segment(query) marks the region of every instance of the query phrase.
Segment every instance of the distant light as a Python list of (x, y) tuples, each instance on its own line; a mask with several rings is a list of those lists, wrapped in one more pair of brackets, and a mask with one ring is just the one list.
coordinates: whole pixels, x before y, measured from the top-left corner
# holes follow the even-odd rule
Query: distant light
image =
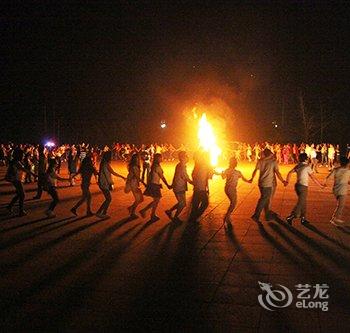
[(47, 141), (45, 145), (45, 146), (50, 147), (54, 147), (55, 145), (55, 143), (51, 141)]
[(279, 126), (276, 124), (273, 126), (276, 128)]
[(167, 127), (166, 123), (161, 123), (160, 127), (163, 129), (165, 129)]

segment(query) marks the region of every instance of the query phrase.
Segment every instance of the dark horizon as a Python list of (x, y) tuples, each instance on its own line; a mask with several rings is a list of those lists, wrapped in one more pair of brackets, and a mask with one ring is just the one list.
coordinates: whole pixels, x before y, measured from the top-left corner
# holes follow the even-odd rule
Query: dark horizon
[[(311, 141), (325, 141), (344, 144), (349, 141), (350, 124), (348, 91), (349, 63), (348, 53), (350, 36), (348, 27), (349, 5), (345, 3), (327, 4), (310, 4), (263, 5), (253, 2), (248, 5), (222, 4), (174, 3), (119, 2), (108, 6), (21, 6), (17, 4), (7, 7), (1, 16), (1, 51), (4, 65), (1, 105), (0, 141), (39, 142), (45, 137), (58, 137), (61, 142), (83, 141), (100, 142), (122, 141), (127, 142), (172, 141), (176, 143), (186, 140), (188, 110), (199, 103), (215, 111), (213, 116), (224, 119), (228, 137), (233, 140), (254, 141), (270, 140), (289, 141), (303, 141), (298, 97), (302, 92), (307, 113), (313, 126), (310, 132)], [(162, 119), (169, 125), (165, 132), (158, 129)], [(277, 122), (280, 130), (273, 129), (272, 122)], [(322, 109), (324, 129), (320, 131)]]

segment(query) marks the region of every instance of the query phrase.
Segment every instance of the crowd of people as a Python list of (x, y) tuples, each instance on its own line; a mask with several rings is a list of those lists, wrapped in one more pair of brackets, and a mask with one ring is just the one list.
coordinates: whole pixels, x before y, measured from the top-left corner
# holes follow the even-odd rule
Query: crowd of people
[[(112, 200), (113, 176), (121, 178), (125, 181), (125, 193), (133, 193), (134, 201), (128, 208), (130, 219), (138, 218), (137, 211), (145, 196), (151, 197), (152, 201), (138, 211), (143, 218), (150, 212), (150, 219), (154, 222), (158, 220), (157, 209), (162, 196), (161, 192), (162, 184), (173, 190), (177, 203), (165, 211), (171, 220), (177, 220), (186, 206), (186, 193), (190, 183), (193, 187), (189, 221), (197, 221), (209, 205), (209, 181), (214, 175), (221, 176), (225, 181), (225, 191), (230, 203), (224, 218), (226, 229), (231, 227), (231, 216), (236, 206), (237, 198), (237, 186), (239, 179), (251, 184), (259, 171), (259, 184), (260, 195), (252, 219), (260, 223), (260, 216), (263, 210), (267, 221), (273, 219), (273, 214), (269, 207), (276, 188), (278, 179), (285, 187), (289, 184), (292, 173), (296, 173), (297, 177), (295, 188), (298, 199), (296, 205), (286, 220), (290, 224), (298, 217), (303, 224), (309, 223), (306, 217), (308, 186), (309, 178), (321, 187), (325, 187), (329, 178), (334, 177), (333, 192), (336, 198), (337, 204), (331, 220), (332, 224), (339, 226), (346, 225), (342, 218), (350, 179), (349, 158), (350, 153), (349, 146), (345, 157), (341, 156), (339, 146), (331, 144), (271, 144), (267, 142), (253, 145), (235, 142), (224, 155), (229, 166), (223, 171), (217, 171), (210, 165), (208, 153), (201, 151), (192, 152), (183, 145), (177, 148), (169, 144), (132, 145), (115, 143), (111, 146), (98, 147), (87, 144), (63, 145), (57, 147), (53, 145), (7, 144), (0, 145), (0, 163), (8, 168), (4, 180), (13, 184), (16, 193), (7, 207), (9, 213), (13, 213), (14, 204), (19, 203), (19, 216), (27, 215), (24, 209), (25, 192), (22, 183), (37, 182), (37, 192), (33, 199), (40, 199), (44, 190), (53, 198), (45, 214), (49, 217), (55, 217), (54, 210), (59, 201), (56, 181), (65, 181), (74, 187), (76, 176), (80, 176), (82, 194), (80, 199), (71, 209), (72, 214), (77, 215), (78, 208), (86, 202), (86, 216), (92, 216), (90, 186), (92, 177), (96, 177), (96, 181), (105, 199), (95, 214), (98, 218), (108, 218), (108, 209)], [(171, 183), (166, 180), (161, 164), (162, 160), (178, 160)], [(255, 164), (255, 169), (249, 179), (235, 168), (241, 159)], [(128, 174), (124, 176), (116, 172), (111, 165), (112, 159), (125, 161), (128, 166)], [(330, 172), (324, 183), (320, 183), (313, 173), (318, 173), (318, 166), (327, 166)], [(285, 180), (281, 175), (278, 164), (296, 164), (290, 171)], [(60, 177), (62, 160), (66, 162), (68, 167), (68, 177)], [(190, 157), (194, 159), (194, 167), (190, 178), (187, 170), (187, 163)], [(146, 188), (141, 190), (141, 183)]]

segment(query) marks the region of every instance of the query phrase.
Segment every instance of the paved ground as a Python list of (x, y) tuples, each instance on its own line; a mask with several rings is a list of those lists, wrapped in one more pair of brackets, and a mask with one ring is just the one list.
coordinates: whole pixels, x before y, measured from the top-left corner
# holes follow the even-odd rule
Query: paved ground
[[(56, 219), (46, 219), (43, 213), (50, 201), (46, 194), (41, 201), (28, 200), (34, 195), (33, 185), (26, 186), (26, 207), (30, 215), (20, 218), (10, 218), (5, 215), (5, 204), (11, 196), (11, 187), (4, 182), (0, 183), (0, 234), (1, 256), (0, 267), (1, 305), (1, 331), (30, 331), (35, 329), (44, 331), (101, 331), (124, 330), (220, 331), (255, 332), (349, 332), (350, 328), (350, 228), (337, 229), (328, 222), (335, 203), (330, 188), (323, 190), (311, 183), (308, 205), (311, 225), (306, 227), (297, 222), (293, 228), (277, 218), (274, 222), (263, 222), (261, 226), (250, 219), (259, 194), (256, 184), (240, 183), (238, 204), (234, 216), (234, 228), (230, 234), (224, 231), (222, 220), (228, 202), (223, 192), (223, 181), (218, 177), (211, 182), (210, 205), (198, 226), (189, 223), (175, 224), (166, 217), (163, 210), (174, 203), (173, 192), (164, 190), (160, 208), (161, 221), (150, 223), (143, 219), (127, 220), (125, 207), (131, 203), (131, 195), (122, 193), (122, 182), (117, 181), (117, 189), (114, 194), (109, 220), (100, 220), (95, 217), (85, 218), (83, 208), (78, 217), (71, 216), (69, 210), (80, 194), (80, 186), (60, 189), (61, 202), (58, 207)], [(307, 284), (329, 284), (329, 311), (296, 308), (295, 303), (298, 294), (294, 285)], [(258, 295), (262, 293), (257, 281), (287, 286), (295, 299), (290, 306), (267, 311), (258, 303)], [(292, 184), (285, 188), (279, 185), (272, 204), (272, 209), (284, 218), (296, 202)], [(96, 185), (92, 185), (94, 210), (103, 199)], [(246, 176), (250, 176), (252, 167), (247, 165), (240, 168)], [(169, 181), (174, 165), (165, 166)], [(317, 176), (323, 180), (327, 171), (323, 168)], [(124, 165), (115, 165), (121, 173), (126, 170)], [(346, 219), (350, 221), (350, 209), (346, 206)], [(284, 175), (290, 167), (281, 167)]]

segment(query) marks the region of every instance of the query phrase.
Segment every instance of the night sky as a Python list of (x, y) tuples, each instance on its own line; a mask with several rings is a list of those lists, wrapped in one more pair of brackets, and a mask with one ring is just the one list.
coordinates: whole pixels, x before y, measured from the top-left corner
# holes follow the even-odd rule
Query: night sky
[[(1, 61), (2, 69), (0, 141), (38, 142), (45, 137), (55, 137), (62, 142), (81, 140), (96, 142), (127, 141), (131, 142), (170, 141), (177, 143), (185, 141), (191, 110), (197, 104), (215, 111), (213, 115), (225, 123), (228, 138), (235, 140), (248, 140), (252, 142), (259, 140), (302, 141), (302, 136), (298, 97), (302, 92), (307, 111), (313, 122), (312, 139), (336, 142), (349, 142), (349, 87), (350, 67), (349, 63), (350, 35), (348, 26), (350, 7), (344, 2), (330, 5), (313, 3), (284, 5), (251, 3), (243, 5), (205, 1), (197, 2), (118, 1), (102, 6), (91, 3), (79, 6), (12, 5), (4, 6), (1, 11)], [(163, 133), (159, 128), (160, 120), (166, 120), (168, 127)], [(319, 130), (322, 108), (325, 127), (323, 133)], [(271, 125), (274, 120), (279, 126), (277, 130)]]

